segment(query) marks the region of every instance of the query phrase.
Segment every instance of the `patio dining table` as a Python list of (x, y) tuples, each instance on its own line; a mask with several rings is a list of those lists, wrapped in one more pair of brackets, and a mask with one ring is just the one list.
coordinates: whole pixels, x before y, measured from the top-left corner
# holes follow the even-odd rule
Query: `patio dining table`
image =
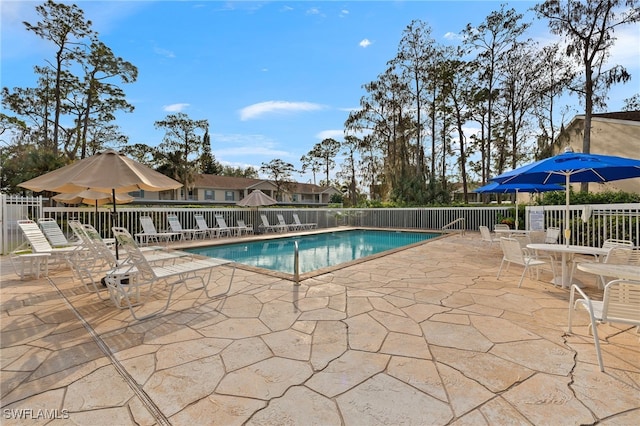
[(578, 269), (588, 273), (603, 276), (616, 277), (617, 279), (632, 280), (640, 280), (640, 266), (635, 265), (589, 262), (582, 262), (577, 264)]
[(527, 244), (527, 248), (537, 251), (543, 251), (559, 253), (562, 255), (561, 260), (562, 273), (559, 280), (557, 276), (551, 281), (556, 285), (560, 285), (564, 288), (568, 288), (571, 287), (569, 269), (570, 269), (569, 264), (574, 254), (581, 254), (592, 255), (598, 257), (604, 256), (609, 252), (610, 248), (594, 247), (574, 245), (539, 243)]

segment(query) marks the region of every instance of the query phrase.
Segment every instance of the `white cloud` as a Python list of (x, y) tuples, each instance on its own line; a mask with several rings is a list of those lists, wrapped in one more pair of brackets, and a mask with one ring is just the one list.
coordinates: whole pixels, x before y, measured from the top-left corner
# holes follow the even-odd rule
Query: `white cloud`
[(154, 47), (154, 52), (159, 55), (168, 58), (175, 58), (175, 54), (173, 52), (166, 49), (164, 49), (156, 47), (155, 49)]
[(242, 121), (257, 118), (263, 115), (271, 113), (292, 113), (304, 111), (313, 111), (323, 109), (324, 107), (318, 104), (307, 102), (270, 101), (257, 103), (244, 108), (240, 110), (240, 117)]
[(349, 14), (349, 10), (344, 9), (340, 11), (339, 16), (341, 18), (345, 17)]
[(210, 135), (215, 154), (217, 158), (228, 157), (240, 157), (245, 158), (249, 156), (263, 156), (271, 158), (286, 157), (290, 157), (292, 153), (275, 148), (278, 145), (272, 140), (260, 134), (226, 134), (214, 133)]
[(315, 8), (312, 8), (308, 9), (306, 13), (310, 15), (316, 15), (320, 14), (320, 10), (319, 9), (314, 7)]
[(638, 57), (640, 42), (640, 31), (638, 31), (638, 27), (633, 25), (628, 25), (625, 27), (618, 28), (614, 34), (615, 39), (616, 37), (615, 43), (610, 52), (611, 54), (608, 63), (612, 65), (621, 65), (629, 70), (634, 69), (638, 69), (640, 64)]
[(320, 132), (316, 134), (316, 137), (321, 140), (328, 139), (326, 138), (331, 138), (340, 141), (344, 139), (344, 130), (340, 129), (341, 130), (325, 130)]
[(180, 112), (187, 108), (190, 105), (187, 103), (177, 103), (175, 104), (167, 105), (163, 106), (163, 111), (168, 112)]
[(372, 42), (366, 38), (361, 41), (360, 40), (359, 46), (365, 48), (372, 44)]
[(462, 40), (463, 38), (463, 36), (457, 33), (453, 32), (446, 32), (443, 37), (448, 40), (455, 40), (453, 41)]

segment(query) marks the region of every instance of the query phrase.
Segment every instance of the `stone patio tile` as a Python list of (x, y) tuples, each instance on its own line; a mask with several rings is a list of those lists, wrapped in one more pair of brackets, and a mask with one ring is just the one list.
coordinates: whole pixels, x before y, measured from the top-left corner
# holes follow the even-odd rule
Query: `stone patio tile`
[(144, 385), (156, 370), (156, 359), (154, 354), (150, 353), (148, 354), (144, 354), (137, 357), (125, 359), (120, 363), (126, 370), (130, 377), (140, 386)]
[(381, 325), (367, 314), (362, 314), (355, 317), (351, 317), (345, 320), (348, 327), (348, 341), (350, 349), (374, 352), (379, 350), (387, 334), (387, 330)]
[(347, 299), (346, 298), (346, 293), (341, 293), (330, 297), (328, 308), (338, 311), (342, 312), (346, 312)]
[(473, 305), (475, 302), (474, 297), (471, 295), (459, 293), (455, 293), (451, 295), (446, 297), (445, 297), (439, 302), (444, 306), (455, 308), (461, 308), (467, 306)]
[(210, 337), (237, 339), (262, 335), (266, 334), (270, 331), (258, 318), (231, 318), (210, 326), (205, 327), (199, 330), (202, 335)]
[(523, 416), (510, 404), (506, 400), (501, 397), (496, 397), (485, 404), (475, 411), (480, 411), (489, 425), (504, 425), (517, 426), (515, 425), (529, 426), (531, 423)]
[(340, 311), (333, 309), (327, 308), (304, 312), (300, 315), (299, 319), (305, 321), (317, 321), (334, 320), (338, 320), (345, 319), (347, 316), (345, 312), (341, 310)]
[(19, 357), (12, 359), (10, 363), (9, 362), (1, 369), (4, 371), (12, 371), (16, 372), (21, 371), (31, 371), (35, 370), (51, 355), (52, 351), (48, 349), (39, 348), (37, 347), (21, 346), (20, 349), (27, 349)]
[(4, 398), (8, 394), (16, 388), (30, 376), (31, 371), (9, 371), (2, 369), (2, 379), (0, 382), (0, 399)]
[(423, 337), (409, 334), (390, 332), (387, 336), (380, 351), (382, 353), (419, 358), (428, 360), (432, 358), (427, 343)]
[(422, 331), (417, 323), (411, 319), (405, 316), (403, 312), (399, 311), (400, 315), (392, 314), (385, 312), (374, 310), (368, 314), (384, 326), (390, 331), (400, 332), (408, 334), (412, 334), (418, 336), (422, 336)]
[(81, 425), (109, 426), (118, 425), (129, 425), (134, 426), (139, 424), (132, 417), (128, 407), (112, 407), (102, 409), (79, 412), (80, 413), (72, 413), (74, 423)]
[(526, 379), (536, 372), (515, 363), (504, 360), (493, 355), (479, 352), (459, 350), (451, 348), (436, 347), (432, 347), (433, 355), (438, 362), (446, 364), (462, 373), (467, 377), (475, 380), (494, 393), (499, 393)]
[(303, 312), (315, 310), (328, 307), (329, 303), (329, 296), (324, 296), (322, 297), (306, 297), (298, 301), (296, 306), (299, 310)]
[(152, 345), (158, 344), (158, 345), (195, 340), (200, 338), (203, 336), (196, 331), (179, 324), (165, 323), (146, 332), (144, 338), (144, 343)]
[(274, 399), (266, 408), (256, 413), (246, 424), (249, 425), (315, 425), (320, 426), (341, 425), (341, 417), (339, 413), (335, 402), (305, 387), (295, 386), (288, 390), (282, 397)]
[(221, 313), (231, 318), (238, 317), (238, 318), (257, 317), (261, 312), (263, 304), (256, 296), (243, 294), (237, 294), (225, 298), (223, 303), (220, 308)]
[[(574, 381), (570, 386), (575, 392), (576, 397), (594, 413), (600, 419), (606, 418), (614, 414), (638, 408), (640, 403), (640, 388), (634, 384), (620, 380), (607, 374), (601, 373), (598, 368), (593, 368), (578, 362), (573, 375)], [(603, 399), (603, 395), (615, 394), (619, 396), (614, 399)], [(605, 372), (607, 367), (605, 364)]]
[(289, 387), (301, 384), (312, 375), (312, 371), (307, 362), (273, 357), (229, 373), (222, 379), (216, 391), (217, 393), (265, 400), (282, 396)]
[(319, 321), (313, 334), (311, 350), (311, 357), (310, 361), (314, 371), (322, 370), (327, 366), (329, 362), (337, 358), (347, 351), (347, 325), (340, 321)]
[(496, 344), (489, 353), (519, 364), (533, 370), (550, 374), (555, 374), (564, 376), (568, 375), (574, 365), (574, 352), (568, 349), (545, 340), (536, 340), (532, 341), (528, 341), (504, 343)]
[(446, 312), (450, 311), (452, 309), (442, 306), (423, 303), (416, 303), (416, 304), (402, 308), (402, 311), (411, 318), (418, 323), (420, 323), (430, 318), (439, 313)]
[(433, 315), (430, 319), (430, 321), (440, 322), (453, 324), (466, 325), (470, 325), (471, 323), (470, 319), (468, 314), (462, 311), (456, 310), (455, 311), (438, 314)]
[(598, 425), (608, 426), (629, 425), (636, 425), (640, 423), (640, 407), (625, 413), (619, 414), (603, 420)]
[(350, 297), (349, 302), (347, 306), (347, 317), (353, 317), (363, 313), (370, 312), (373, 308), (367, 297)]
[(251, 416), (266, 405), (264, 401), (254, 399), (231, 396), (213, 394), (187, 407), (168, 419), (175, 425), (219, 424), (227, 426), (244, 425)]
[(396, 356), (391, 357), (386, 373), (444, 402), (447, 402), (447, 396), (442, 382), (434, 362), (429, 360)]
[(305, 361), (309, 360), (310, 356), (312, 336), (293, 330), (284, 330), (277, 332), (271, 333), (262, 337), (264, 341), (269, 347), (275, 356)]
[(449, 399), (449, 403), (455, 414), (458, 417), (480, 406), (495, 396), (494, 394), (475, 381), (466, 377), (455, 369), (441, 363), (435, 363)]
[(161, 408), (164, 414), (169, 417), (212, 393), (225, 373), (223, 364), (218, 356), (212, 356), (153, 373), (143, 387), (144, 391), (151, 397), (157, 406)]
[(0, 335), (0, 348), (5, 348), (11, 346), (26, 344), (36, 341), (48, 335), (57, 328), (55, 324), (43, 324), (39, 323), (36, 326), (17, 329), (5, 332), (4, 329)]
[(133, 392), (129, 386), (113, 366), (109, 365), (97, 370), (73, 383), (68, 386), (62, 406), (72, 411), (85, 411), (125, 405), (127, 401), (134, 396)]
[(453, 415), (448, 405), (394, 378), (384, 374), (378, 374), (360, 385), (338, 397), (337, 401), (345, 423), (356, 425), (360, 424), (364, 425), (381, 424), (424, 425), (427, 418), (430, 425), (445, 425), (452, 419)]
[(253, 337), (236, 340), (222, 351), (221, 356), (227, 372), (236, 370), (266, 359), (274, 355), (266, 344), (260, 337)]
[(93, 341), (77, 345), (78, 346), (61, 349), (54, 352), (37, 367), (31, 376), (31, 380), (38, 379), (56, 373), (63, 371), (76, 366), (86, 365), (88, 363), (99, 360), (104, 357), (104, 353), (100, 349)]
[(300, 311), (293, 306), (290, 302), (286, 302), (279, 300), (274, 300), (264, 304), (259, 316), (259, 318), (271, 331), (278, 331), (288, 329), (293, 324), (294, 324), (300, 315)]
[(220, 353), (225, 348), (231, 344), (232, 340), (228, 339), (206, 338), (200, 338), (190, 340), (187, 344), (180, 342), (163, 345), (156, 353), (156, 370), (162, 370)]
[(332, 296), (344, 293), (346, 290), (344, 286), (338, 284), (330, 283), (309, 287), (307, 292), (306, 297), (315, 297)]
[(427, 321), (423, 321), (421, 325), (427, 342), (432, 345), (484, 352), (488, 351), (493, 346), (492, 342), (482, 335), (473, 326)]
[(569, 387), (571, 378), (539, 373), (504, 393), (503, 397), (533, 424), (545, 424), (554, 425), (567, 424), (568, 420), (570, 424), (589, 424), (594, 423), (594, 418), (590, 411), (575, 397)]
[(327, 368), (315, 374), (306, 384), (309, 388), (327, 397), (331, 398), (348, 390), (368, 379), (378, 373), (384, 370), (391, 356), (365, 352), (350, 350), (339, 358), (331, 362)]
[[(2, 410), (3, 408), (3, 425), (46, 424), (48, 420), (37, 417), (38, 411), (59, 409), (54, 414), (64, 415), (62, 409), (64, 408), (65, 388), (61, 388), (50, 390), (43, 390), (17, 402), (12, 403), (3, 399)], [(21, 410), (32, 410), (26, 412)]]
[(496, 318), (488, 316), (470, 316), (470, 319), (473, 325), (477, 330), (494, 343), (500, 343), (527, 340), (536, 340), (541, 338), (533, 333), (507, 320), (500, 318)]
[(450, 296), (451, 294), (450, 292), (433, 289), (426, 289), (418, 292), (414, 294), (415, 299), (417, 302), (436, 305), (440, 305), (442, 301)]
[(402, 309), (398, 308), (392, 304), (382, 297), (370, 297), (369, 300), (374, 309), (374, 310), (388, 313), (400, 316), (404, 316)]

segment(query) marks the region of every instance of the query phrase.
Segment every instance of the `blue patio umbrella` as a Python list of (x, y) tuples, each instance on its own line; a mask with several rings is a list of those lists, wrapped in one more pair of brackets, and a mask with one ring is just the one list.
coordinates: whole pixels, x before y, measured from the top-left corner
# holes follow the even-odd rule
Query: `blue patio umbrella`
[(595, 154), (575, 153), (570, 148), (566, 148), (564, 153), (535, 162), (502, 174), (490, 180), (502, 184), (565, 184), (565, 210), (564, 219), (565, 227), (564, 234), (567, 246), (570, 238), (569, 220), (569, 199), (570, 183), (589, 182), (605, 182), (640, 177), (640, 159), (636, 159), (605, 155)]
[(477, 193), (500, 193), (505, 194), (516, 193), (516, 201), (515, 208), (516, 212), (515, 217), (515, 228), (518, 229), (518, 211), (517, 194), (521, 192), (526, 193), (538, 193), (550, 191), (563, 191), (565, 187), (555, 184), (532, 184), (528, 183), (510, 184), (501, 184), (497, 182), (490, 182), (490, 183), (474, 190)]

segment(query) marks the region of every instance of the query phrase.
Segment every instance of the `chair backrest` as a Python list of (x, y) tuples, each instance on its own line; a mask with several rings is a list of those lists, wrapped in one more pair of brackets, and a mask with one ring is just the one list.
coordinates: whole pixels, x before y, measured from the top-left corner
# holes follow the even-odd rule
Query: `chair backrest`
[(262, 223), (264, 227), (271, 227), (271, 226), (267, 217), (265, 214), (263, 214), (259, 215), (261, 216)]
[(489, 228), (486, 226), (479, 226), (480, 233), (481, 235), (481, 239), (485, 241), (493, 241)]
[(116, 265), (118, 262), (114, 254), (104, 241), (97, 230), (92, 226), (88, 224), (82, 224), (83, 230), (94, 250), (99, 253), (101, 257), (105, 259), (109, 264)]
[(50, 218), (39, 218), (38, 223), (46, 237), (50, 242), (53, 247), (62, 247), (71, 245), (58, 224), (54, 219)]
[(558, 241), (561, 231), (561, 229), (557, 227), (549, 227), (546, 229), (545, 240), (544, 238), (544, 243), (552, 244), (556, 244)]
[(302, 225), (302, 224), (299, 218), (298, 214), (294, 213), (293, 216), (294, 223), (297, 225)]
[(532, 243), (530, 236), (527, 234), (514, 234), (509, 237), (519, 242), (521, 249), (523, 249), (527, 248), (527, 245)]
[(157, 234), (157, 232), (154, 224), (151, 217), (149, 216), (140, 216), (140, 222), (144, 233), (147, 234)]
[(613, 246), (605, 258), (604, 263), (616, 264), (635, 265), (637, 266), (640, 265), (640, 248), (634, 248), (623, 246)]
[(200, 230), (207, 230), (210, 228), (209, 227), (203, 215), (201, 214), (195, 214), (194, 216), (196, 223), (196, 224)]
[(282, 214), (277, 214), (277, 218), (280, 225), (286, 226), (287, 224)]
[(546, 239), (546, 232), (541, 230), (539, 231), (533, 231), (529, 232), (529, 238), (532, 244), (533, 243), (544, 243)]
[(175, 215), (168, 215), (167, 218), (170, 227), (173, 232), (182, 232), (183, 230), (180, 222), (177, 216)]
[(624, 247), (633, 247), (634, 245), (633, 241), (628, 240), (616, 239), (606, 239), (603, 243), (602, 247), (605, 248), (610, 248), (623, 246)]
[(240, 219), (239, 219), (235, 222), (237, 222), (238, 227), (242, 228), (244, 228), (242, 229), (247, 228), (247, 225), (246, 225), (244, 220)]
[(503, 252), (504, 258), (506, 261), (523, 265), (525, 264), (524, 255), (520, 243), (517, 239), (512, 238), (508, 238), (502, 237), (500, 240), (500, 244)]
[(135, 267), (139, 281), (153, 281), (157, 278), (152, 268), (140, 250), (131, 234), (124, 228), (120, 227), (113, 227), (112, 230), (119, 245), (126, 254), (127, 262)]
[(508, 230), (510, 229), (508, 225), (504, 224), (495, 224), (494, 229), (495, 230), (501, 229), (504, 230)]
[(47, 239), (42, 231), (34, 221), (26, 219), (28, 220), (17, 220), (18, 225), (23, 232), (33, 251), (37, 253), (42, 253), (51, 252), (53, 248)]
[(626, 280), (613, 280), (606, 285), (603, 298), (602, 317), (602, 322), (618, 322), (636, 325), (640, 325), (640, 281)]
[(219, 227), (223, 229), (228, 228), (228, 227), (224, 218), (222, 215), (216, 214), (215, 217), (217, 223)]

